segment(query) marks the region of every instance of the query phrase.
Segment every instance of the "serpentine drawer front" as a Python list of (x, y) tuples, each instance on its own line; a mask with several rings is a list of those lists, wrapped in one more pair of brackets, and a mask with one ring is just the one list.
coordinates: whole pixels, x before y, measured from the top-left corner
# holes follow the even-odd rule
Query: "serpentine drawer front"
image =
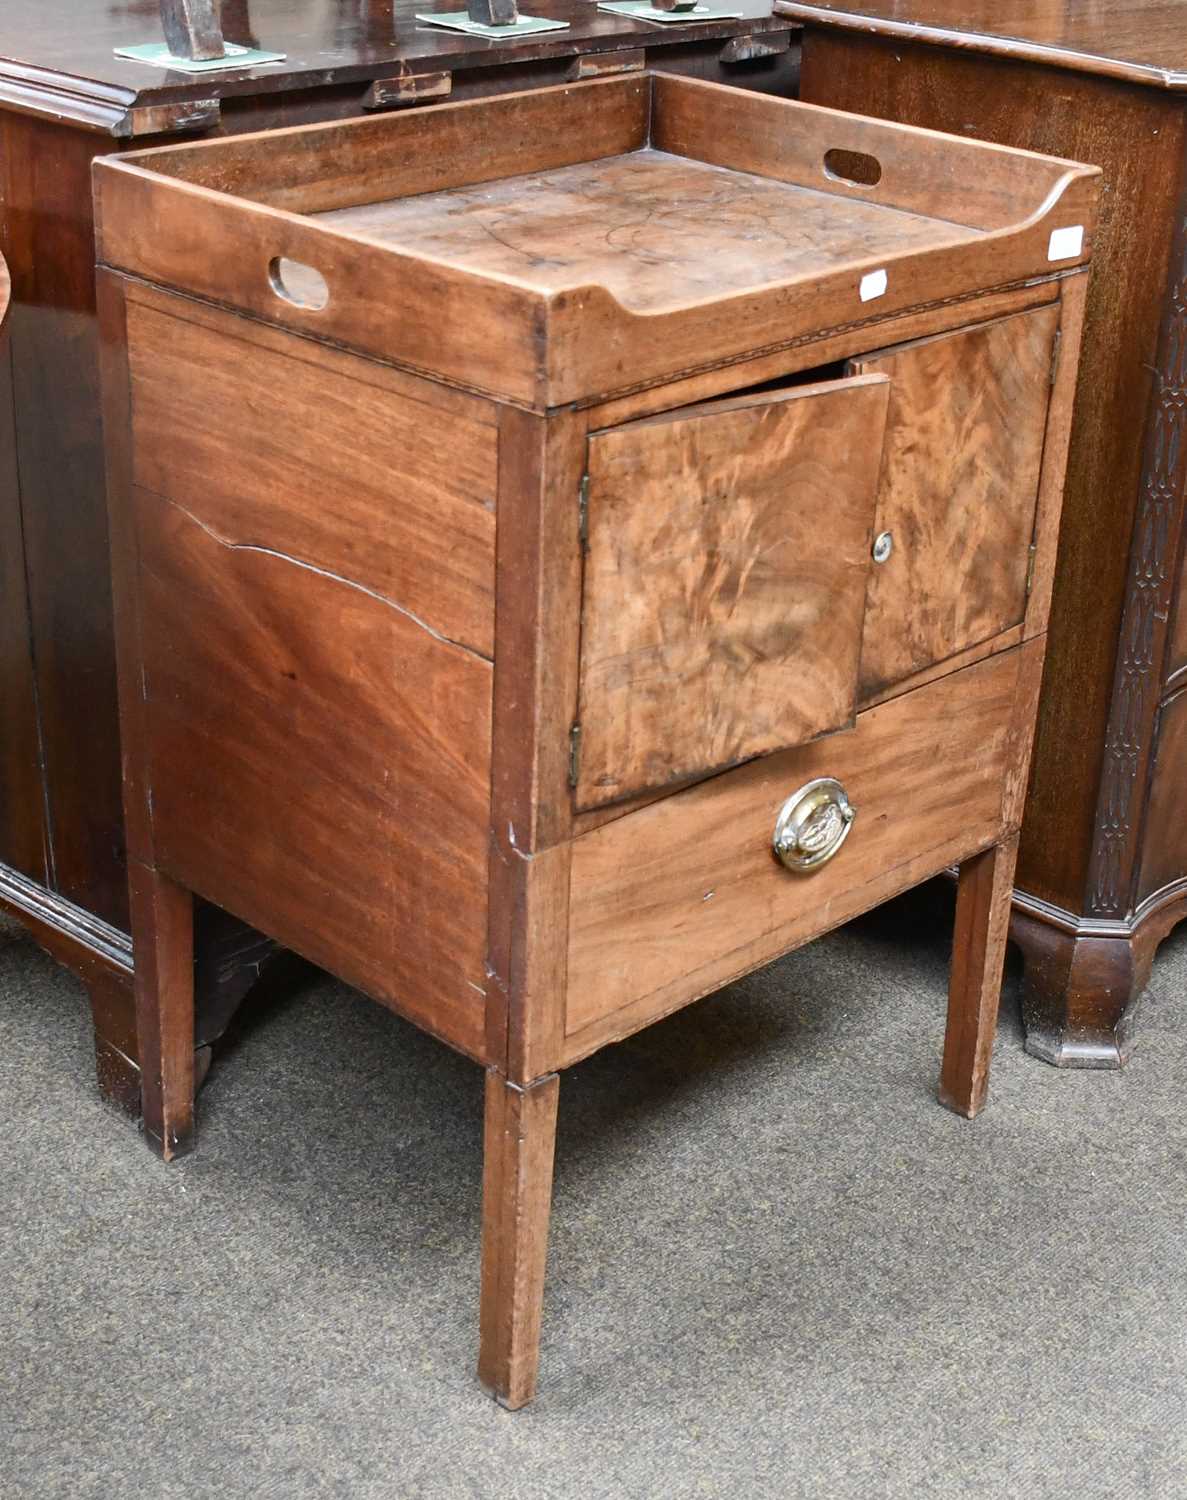
[(480, 1378), (509, 1407), (530, 1400), (535, 1381), (559, 1068), (954, 864), (962, 870), (940, 1098), (967, 1116), (985, 1101), (1019, 808), (1030, 753), (1096, 191), (1094, 170), (659, 75), (640, 76), (106, 159), (96, 167), (112, 526), (146, 1134), (166, 1158), (193, 1145), (191, 905), (196, 893), (343, 977), (487, 1069)]

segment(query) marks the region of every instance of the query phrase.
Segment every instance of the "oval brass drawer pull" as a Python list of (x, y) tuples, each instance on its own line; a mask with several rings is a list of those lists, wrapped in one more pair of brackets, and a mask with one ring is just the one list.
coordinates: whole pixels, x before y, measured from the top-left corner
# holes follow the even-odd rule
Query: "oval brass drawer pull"
[(831, 777), (813, 779), (790, 796), (781, 807), (774, 830), (773, 847), (775, 855), (786, 868), (796, 873), (808, 873), (823, 866), (839, 851), (848, 835), (856, 814), (841, 783)]

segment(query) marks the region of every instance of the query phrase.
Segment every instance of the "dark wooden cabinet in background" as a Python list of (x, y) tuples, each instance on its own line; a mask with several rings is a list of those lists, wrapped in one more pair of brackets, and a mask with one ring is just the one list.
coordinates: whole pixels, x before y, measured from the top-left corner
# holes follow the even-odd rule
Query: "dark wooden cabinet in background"
[(1105, 169), (1102, 214), (1089, 296), (1040, 719), (1018, 869), (1012, 932), (1025, 954), (1027, 1046), (1037, 1055), (1062, 1065), (1110, 1067), (1126, 1061), (1134, 1011), (1158, 944), (1187, 913), (1187, 586), (1184, 550), (1187, 464), (1187, 6), (1160, 0), (877, 0), (867, 4), (809, 5), (779, 0), (778, 11), (803, 27), (802, 97), (810, 102), (1093, 162)]
[[(29, 0), (6, 0), (0, 15), (0, 250), (10, 261), (13, 306), (0, 376), (0, 872), (0, 907), (20, 917), (46, 947), (84, 979), (93, 999), (100, 1083), (132, 1110), (139, 1098), (124, 840), (95, 313), (91, 164), (95, 157), (189, 133), (222, 134), (351, 116), (380, 107), (463, 98), (661, 64), (669, 70), (787, 95), (794, 89), (789, 26), (766, 15), (663, 29), (599, 12), (588, 0), (539, 0), (533, 11), (571, 21), (569, 30), (499, 44), (416, 25), (415, 10), (458, 8), (445, 0), (223, 0), (225, 38), (286, 53), (280, 65), (194, 76), (115, 59), (113, 47), (162, 40), (157, 0), (73, 0), (67, 8)], [(263, 948), (251, 933), (207, 909), (198, 931), (199, 1045), (214, 1040), (259, 964)]]

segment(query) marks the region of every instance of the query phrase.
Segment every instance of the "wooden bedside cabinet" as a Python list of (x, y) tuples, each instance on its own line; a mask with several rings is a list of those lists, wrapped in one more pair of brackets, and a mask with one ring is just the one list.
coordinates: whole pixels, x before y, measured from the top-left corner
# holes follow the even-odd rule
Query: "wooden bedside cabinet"
[(559, 1070), (956, 862), (962, 877), (941, 1097), (968, 1116), (984, 1101), (1045, 624), (1096, 190), (1094, 169), (654, 74), (428, 110), (137, 154), (96, 166), (112, 521), (146, 1130), (166, 1157), (187, 1149), (193, 1136), (191, 899), (200, 893), (407, 1016), (488, 1068), (480, 1375), (500, 1400), (518, 1407), (533, 1394)]

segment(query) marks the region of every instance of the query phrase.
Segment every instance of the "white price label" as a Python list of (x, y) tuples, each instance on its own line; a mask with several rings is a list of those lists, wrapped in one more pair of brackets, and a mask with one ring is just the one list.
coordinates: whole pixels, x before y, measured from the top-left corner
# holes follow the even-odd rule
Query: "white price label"
[(885, 294), (888, 284), (888, 278), (886, 269), (880, 269), (863, 275), (860, 284), (859, 293), (862, 303), (878, 298)]
[(1084, 228), (1081, 224), (1053, 230), (1050, 236), (1048, 254), (1048, 258), (1051, 262), (1079, 258), (1083, 252)]

